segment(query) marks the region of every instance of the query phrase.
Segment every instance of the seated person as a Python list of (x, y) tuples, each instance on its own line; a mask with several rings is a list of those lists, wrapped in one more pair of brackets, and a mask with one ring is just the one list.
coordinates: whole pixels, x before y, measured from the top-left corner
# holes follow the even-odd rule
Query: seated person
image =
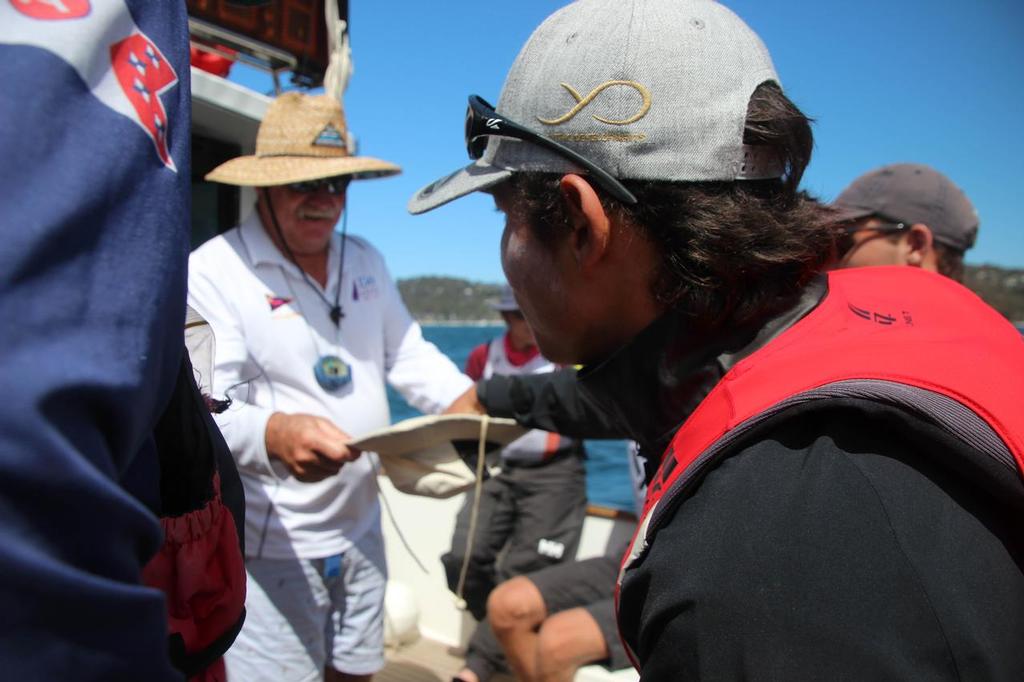
[(629, 667), (630, 663), (618, 637), (614, 611), (614, 593), (620, 553), (550, 567), (527, 575), (513, 578), (496, 588), (488, 601), (488, 620), (504, 651), (508, 664), (519, 680), (527, 682), (572, 680), (578, 667), (597, 662), (612, 670)]
[[(586, 512), (586, 492), (582, 442), (546, 430), (534, 429), (505, 447), (501, 453), (502, 472), (484, 482), (476, 512), (476, 530), (469, 542), (474, 504), (471, 494), (458, 517), (450, 551), (442, 557), (450, 589), (466, 601), (467, 608), (480, 623), (469, 642), (465, 667), (456, 678), (468, 682), (481, 682), (504, 667), (500, 648), (485, 620), (487, 599), (492, 589), (502, 580), (574, 558)], [(502, 314), (508, 332), (474, 349), (467, 362), (466, 372), (474, 381), (503, 376), (531, 376), (551, 373), (555, 366), (539, 354), (532, 331), (523, 318), (510, 288), (505, 286), (501, 299), (491, 306)]]

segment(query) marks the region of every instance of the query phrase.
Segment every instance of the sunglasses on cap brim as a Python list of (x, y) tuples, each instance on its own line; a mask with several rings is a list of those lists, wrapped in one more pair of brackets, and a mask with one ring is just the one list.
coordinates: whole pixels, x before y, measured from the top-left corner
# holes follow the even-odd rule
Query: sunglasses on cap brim
[(477, 95), (470, 95), (467, 110), (465, 128), (465, 142), (470, 159), (477, 160), (483, 156), (489, 137), (499, 137), (524, 141), (544, 148), (568, 160), (586, 171), (594, 181), (616, 199), (628, 204), (637, 204), (637, 199), (625, 186), (609, 173), (573, 150), (549, 138), (539, 134), (498, 114), (494, 107)]
[(290, 190), (300, 193), (313, 193), (325, 189), (329, 194), (336, 195), (344, 193), (351, 179), (351, 176), (337, 176), (328, 178), (290, 183), (286, 185)]

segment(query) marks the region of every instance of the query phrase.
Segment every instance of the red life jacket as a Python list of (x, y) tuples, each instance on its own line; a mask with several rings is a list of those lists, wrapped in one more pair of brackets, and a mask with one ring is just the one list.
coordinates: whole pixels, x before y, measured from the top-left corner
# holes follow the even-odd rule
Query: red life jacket
[(857, 397), (886, 402), (923, 415), (970, 445), (983, 456), (991, 456), (1024, 476), (1024, 412), (1020, 404), (1024, 382), (1024, 338), (1000, 315), (964, 287), (945, 277), (913, 267), (872, 267), (836, 271), (828, 274), (828, 293), (812, 312), (729, 370), (676, 433), (649, 488), (642, 518), (624, 562), (619, 581), (642, 555), (665, 513), (685, 500), (687, 486), (730, 450), (729, 445), (772, 414), (811, 400)]

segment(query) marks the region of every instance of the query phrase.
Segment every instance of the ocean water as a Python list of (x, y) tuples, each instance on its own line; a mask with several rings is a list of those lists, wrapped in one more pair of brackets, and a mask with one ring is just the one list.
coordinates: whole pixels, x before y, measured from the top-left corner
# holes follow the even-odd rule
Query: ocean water
[[(627, 462), (627, 445), (625, 441), (615, 440), (587, 440), (586, 445), (588, 456), (586, 464), (588, 499), (593, 503), (633, 512), (633, 502)], [(504, 333), (504, 326), (423, 326), (424, 337), (436, 345), (460, 368), (464, 368), (469, 354), (474, 347)], [(419, 415), (419, 411), (407, 404), (398, 393), (389, 387), (388, 392), (393, 422)]]

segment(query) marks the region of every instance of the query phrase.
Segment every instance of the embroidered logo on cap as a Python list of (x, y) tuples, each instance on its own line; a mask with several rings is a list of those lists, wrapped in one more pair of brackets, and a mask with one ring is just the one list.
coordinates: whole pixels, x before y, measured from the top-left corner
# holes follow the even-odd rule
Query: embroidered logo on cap
[(346, 142), (341, 132), (332, 124), (328, 124), (317, 136), (313, 142), (314, 146), (323, 146), (341, 148), (347, 148)]
[(580, 95), (577, 90), (567, 83), (561, 83), (562, 87), (572, 96), (576, 103), (570, 110), (561, 116), (553, 119), (545, 119), (538, 116), (537, 120), (546, 125), (557, 125), (569, 121), (595, 100), (601, 93), (613, 87), (627, 87), (633, 89), (641, 95), (641, 107), (634, 114), (623, 119), (611, 119), (592, 114), (594, 120), (611, 125), (627, 125), (640, 120), (648, 113), (652, 100), (650, 91), (644, 86), (634, 81), (616, 80), (602, 83), (585, 96)]

